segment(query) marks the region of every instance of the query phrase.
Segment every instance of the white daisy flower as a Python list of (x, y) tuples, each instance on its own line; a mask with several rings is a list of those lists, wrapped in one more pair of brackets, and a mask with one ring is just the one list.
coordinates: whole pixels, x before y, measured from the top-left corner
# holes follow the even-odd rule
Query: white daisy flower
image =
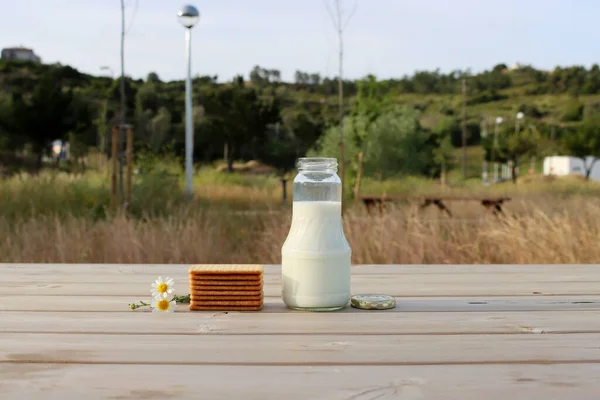
[(164, 280), (160, 277), (158, 277), (155, 282), (151, 285), (152, 287), (151, 292), (153, 297), (159, 299), (163, 298), (167, 298), (169, 295), (173, 293), (173, 289), (174, 283), (173, 279), (168, 277)]
[(174, 300), (169, 300), (165, 298), (161, 299), (157, 298), (154, 298), (151, 304), (152, 310), (153, 308), (152, 312), (174, 312), (176, 303)]

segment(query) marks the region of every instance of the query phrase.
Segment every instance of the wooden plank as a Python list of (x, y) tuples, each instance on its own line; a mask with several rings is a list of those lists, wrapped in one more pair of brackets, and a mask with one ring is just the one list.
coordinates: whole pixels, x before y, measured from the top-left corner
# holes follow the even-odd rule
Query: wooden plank
[(7, 400), (38, 399), (200, 399), (223, 400), (237, 399), (290, 400), (342, 400), (426, 399), (431, 400), (464, 399), (481, 399), (492, 400), (521, 399), (536, 400), (559, 399), (595, 400), (600, 398), (600, 387), (598, 380), (600, 364), (514, 365), (386, 366), (357, 367), (353, 366), (317, 367), (276, 366), (271, 367), (215, 366), (163, 366), (141, 365), (135, 366), (109, 365), (37, 364), (0, 364), (0, 387), (2, 398)]
[[(496, 283), (501, 284), (524, 283), (537, 283), (550, 282), (554, 283), (587, 282), (600, 282), (600, 274), (569, 273), (566, 269), (561, 273), (542, 274), (536, 273), (495, 273), (481, 274), (477, 273), (469, 274), (437, 273), (439, 274), (397, 273), (366, 273), (364, 268), (359, 269), (355, 268), (352, 275), (354, 281), (369, 281), (394, 279), (405, 284), (441, 283), (452, 284), (475, 283)], [(3, 274), (5, 286), (11, 286), (25, 283), (38, 285), (78, 283), (136, 283), (153, 282), (159, 275), (172, 277), (178, 283), (187, 282), (188, 273), (161, 273), (157, 274), (139, 273), (107, 274), (83, 269), (83, 271), (65, 271), (56, 274), (48, 273), (39, 270), (34, 273), (15, 270)], [(263, 276), (264, 282), (281, 282), (281, 274), (270, 273)], [(355, 273), (358, 269), (363, 272)]]
[(350, 313), (287, 313), (283, 314), (265, 313), (177, 313), (170, 315), (167, 323), (158, 323), (160, 315), (136, 312), (128, 313), (101, 312), (95, 313), (78, 312), (68, 313), (55, 312), (41, 313), (5, 312), (0, 313), (0, 332), (47, 333), (148, 334), (181, 335), (253, 335), (302, 334), (359, 335), (364, 334), (397, 335), (418, 334), (433, 335), (456, 334), (513, 334), (600, 333), (600, 311), (550, 311), (545, 313), (533, 312), (498, 312), (494, 313), (480, 312), (450, 313), (442, 312), (420, 313), (364, 313), (359, 317)]
[[(476, 282), (451, 283), (441, 282), (422, 283), (414, 282), (406, 282), (399, 278), (392, 277), (388, 279), (368, 277), (359, 275), (352, 277), (352, 292), (357, 293), (385, 293), (389, 295), (408, 297), (437, 296), (471, 297), (488, 296), (515, 296), (538, 295), (542, 296), (571, 295), (600, 295), (600, 282)], [(45, 296), (50, 295), (103, 296), (148, 296), (150, 292), (150, 284), (154, 281), (155, 276), (145, 281), (140, 278), (137, 283), (73, 283), (63, 284), (15, 283), (0, 285), (0, 295), (30, 295)], [(264, 281), (264, 295), (270, 297), (279, 297), (281, 293), (281, 281), (279, 277), (272, 276)], [(187, 278), (175, 282), (175, 291), (180, 294), (189, 293), (189, 286)]]
[[(596, 296), (573, 296), (557, 297), (530, 296), (524, 297), (491, 298), (487, 297), (458, 298), (446, 297), (412, 298), (398, 297), (396, 308), (377, 312), (466, 312), (479, 311), (483, 312), (512, 311), (600, 310), (600, 299)], [(142, 300), (148, 301), (149, 297), (140, 298), (131, 296), (8, 296), (0, 296), (0, 311), (15, 311), (48, 312), (56, 311), (69, 312), (79, 311), (96, 312), (110, 311), (115, 312), (132, 312), (128, 308), (128, 304)], [(261, 313), (270, 312), (293, 312), (285, 307), (280, 298), (272, 297), (267, 297), (264, 301), (265, 306)], [(342, 312), (372, 313), (376, 311), (357, 310), (348, 306)], [(177, 311), (187, 312), (187, 305), (177, 305)], [(145, 312), (144, 308), (134, 312)]]
[[(568, 264), (560, 264), (556, 265), (354, 265), (352, 274), (375, 274), (379, 273), (386, 274), (470, 274), (538, 274), (542, 275), (563, 274), (581, 274), (597, 277), (600, 273), (600, 265)], [(121, 275), (125, 274), (174, 275), (185, 276), (191, 264), (21, 264), (16, 263), (12, 264), (0, 264), (0, 274), (36, 274), (40, 275), (57, 274), (86, 273), (93, 270), (95, 274), (114, 274)], [(281, 268), (276, 265), (265, 265), (265, 274), (281, 274)]]
[[(179, 335), (126, 335), (2, 333), (0, 337), (0, 362), (19, 363), (100, 363), (123, 364), (222, 365), (404, 365), (495, 363), (523, 363), (600, 362), (600, 334), (506, 335), (439, 335), (434, 338), (424, 335), (335, 335), (253, 335), (251, 342), (234, 335), (205, 335), (201, 336)], [(156, 323), (168, 324), (169, 315), (161, 314), (162, 321)]]

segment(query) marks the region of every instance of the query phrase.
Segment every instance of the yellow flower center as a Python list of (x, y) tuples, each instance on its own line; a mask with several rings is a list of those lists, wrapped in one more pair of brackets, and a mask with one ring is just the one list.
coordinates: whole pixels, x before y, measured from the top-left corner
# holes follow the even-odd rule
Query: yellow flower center
[(159, 301), (158, 301), (156, 306), (159, 310), (163, 311), (167, 311), (169, 309), (170, 305), (168, 300), (167, 299), (163, 299)]
[(162, 283), (157, 286), (157, 292), (162, 293), (163, 293), (167, 292), (168, 288), (168, 285), (166, 283)]

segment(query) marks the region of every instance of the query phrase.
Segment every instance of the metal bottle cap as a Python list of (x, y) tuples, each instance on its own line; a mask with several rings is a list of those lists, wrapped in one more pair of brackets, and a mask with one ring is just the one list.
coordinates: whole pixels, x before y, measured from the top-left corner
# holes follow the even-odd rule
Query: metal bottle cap
[(394, 308), (396, 304), (395, 298), (391, 296), (380, 294), (359, 294), (351, 297), (351, 306), (355, 308), (363, 309), (368, 310), (382, 310)]

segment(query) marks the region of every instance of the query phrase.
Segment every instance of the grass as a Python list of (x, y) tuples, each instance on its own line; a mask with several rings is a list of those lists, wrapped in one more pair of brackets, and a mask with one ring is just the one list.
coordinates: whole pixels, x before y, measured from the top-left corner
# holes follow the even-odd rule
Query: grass
[[(418, 211), (415, 205), (389, 209), (383, 215), (370, 216), (360, 207), (350, 207), (344, 218), (345, 233), (352, 246), (354, 263), (452, 264), (469, 263), (595, 263), (600, 256), (600, 202), (586, 197), (573, 197), (565, 200), (517, 201), (507, 207), (510, 216), (500, 218), (483, 215), (483, 210), (475, 209), (468, 204), (457, 205), (452, 209), (461, 218), (446, 218), (434, 210)], [(191, 209), (182, 206), (167, 217), (157, 217), (146, 220), (118, 217), (95, 221), (73, 216), (54, 217), (42, 216), (10, 222), (5, 218), (0, 218), (0, 231), (5, 239), (0, 244), (0, 253), (4, 262), (156, 263), (279, 263), (281, 247), (289, 230), (290, 210), (267, 213), (244, 213)]]
[[(291, 218), (290, 204), (281, 204), (281, 182), (275, 177), (220, 173), (209, 167), (198, 170), (194, 178), (196, 193), (194, 201), (189, 203), (184, 200), (182, 175), (178, 170), (158, 169), (135, 177), (129, 216), (110, 216), (107, 212), (109, 191), (105, 174), (91, 171), (81, 175), (45, 172), (37, 176), (20, 175), (4, 180), (0, 188), (0, 262), (159, 263), (279, 263), (281, 246), (287, 235)], [(481, 206), (463, 202), (449, 203), (455, 217), (450, 218), (432, 208), (420, 211), (415, 203), (393, 204), (380, 215), (369, 215), (359, 203), (348, 202), (343, 227), (353, 248), (353, 263), (595, 263), (600, 255), (600, 184), (572, 177), (550, 179), (539, 176), (524, 176), (517, 185), (506, 183), (483, 187), (479, 180), (467, 180), (454, 187), (441, 187), (436, 181), (411, 177), (380, 182), (366, 178), (361, 193), (420, 194), (443, 192), (449, 194), (503, 194), (514, 198), (504, 207), (507, 215), (499, 218), (487, 214)]]

